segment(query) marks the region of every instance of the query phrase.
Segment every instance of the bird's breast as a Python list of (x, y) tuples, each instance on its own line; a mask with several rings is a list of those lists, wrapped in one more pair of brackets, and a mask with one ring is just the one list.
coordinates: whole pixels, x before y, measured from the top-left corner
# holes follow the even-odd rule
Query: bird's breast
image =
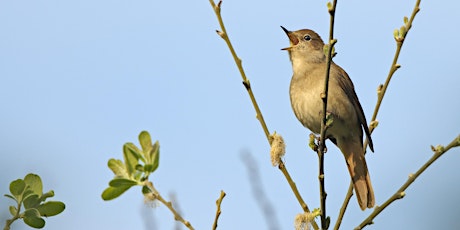
[(302, 125), (306, 127), (315, 133), (319, 133), (321, 125), (320, 122), (321, 121), (322, 101), (320, 95), (321, 95), (322, 89), (319, 79), (315, 79), (305, 74), (301, 74), (304, 76), (299, 76), (295, 74), (294, 75), (291, 80), (290, 89), (290, 93), (291, 105), (295, 115)]

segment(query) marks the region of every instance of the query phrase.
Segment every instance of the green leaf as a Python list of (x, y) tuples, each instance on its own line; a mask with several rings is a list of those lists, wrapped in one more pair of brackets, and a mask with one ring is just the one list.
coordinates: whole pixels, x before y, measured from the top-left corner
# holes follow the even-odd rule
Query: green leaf
[(136, 170), (140, 172), (144, 172), (145, 170), (143, 165), (139, 164), (137, 164), (135, 168)]
[(46, 199), (54, 196), (54, 191), (52, 190), (48, 191), (50, 192), (45, 193), (39, 198), (40, 202), (44, 202)]
[(116, 198), (122, 194), (132, 186), (124, 186), (122, 187), (109, 187), (103, 191), (102, 196), (101, 194), (102, 199), (106, 201), (111, 200)]
[(152, 164), (146, 164), (143, 169), (144, 171), (149, 172), (149, 173), (154, 171), (154, 165)]
[(15, 198), (16, 196), (16, 200), (21, 200), (19, 199), (24, 191), (24, 190), (26, 186), (25, 182), (21, 179), (17, 179), (17, 180), (11, 182), (9, 188), (11, 193)]
[(4, 194), (4, 196), (12, 199), (16, 201), (17, 202), (16, 198), (11, 195), (7, 194)]
[(36, 209), (27, 209), (24, 213), (24, 217), (23, 219), (25, 223), (31, 227), (36, 228), (43, 228), (45, 224), (45, 222), (40, 216), (40, 214), (38, 210)]
[(9, 206), (9, 210), (11, 215), (14, 216), (18, 215), (17, 214), (17, 208), (14, 206)]
[(142, 192), (144, 195), (149, 193), (152, 191), (148, 188), (149, 187), (144, 185), (142, 188)]
[(334, 120), (334, 119), (333, 115), (330, 113), (326, 113), (326, 125), (325, 123), (326, 127), (330, 128), (333, 124)]
[(39, 212), (41, 216), (47, 217), (57, 215), (62, 212), (63, 212), (65, 208), (65, 204), (63, 202), (55, 201), (48, 201), (50, 202), (46, 202), (38, 207), (37, 209)]
[(25, 184), (29, 187), (27, 188), (40, 196), (42, 195), (43, 187), (41, 179), (38, 175), (34, 174), (29, 174), (25, 176), (24, 180)]
[(34, 195), (38, 195), (36, 194), (31, 190), (30, 189), (26, 189), (22, 196), (24, 197), (22, 199), (24, 200), (28, 198), (29, 196)]
[(129, 177), (131, 177), (135, 171), (135, 168), (138, 163), (138, 158), (135, 153), (134, 153), (129, 149), (128, 144), (130, 143), (128, 143), (123, 146), (124, 161), (127, 173), (128, 173)]
[(139, 141), (141, 146), (144, 153), (149, 153), (152, 148), (152, 143), (150, 135), (147, 131), (142, 131), (139, 135)]
[(108, 162), (108, 166), (114, 173), (117, 177), (120, 177), (129, 178), (129, 176), (126, 170), (126, 168), (124, 164), (121, 160), (115, 159), (110, 159)]
[(133, 143), (129, 142), (125, 144), (128, 150), (131, 151), (132, 154), (135, 155), (136, 159), (142, 159), (140, 160), (145, 161), (145, 159), (144, 159), (142, 151), (136, 146)]
[(31, 208), (35, 208), (39, 206), (40, 202), (39, 197), (37, 194), (33, 194), (24, 199), (23, 203), (25, 208), (27, 209)]
[[(155, 144), (154, 144), (152, 149), (149, 153), (149, 157), (150, 161), (147, 163), (153, 164), (151, 163), (155, 164), (155, 162), (159, 161), (159, 150), (160, 146), (158, 141), (156, 141)], [(157, 162), (156, 164), (158, 164)]]
[(109, 182), (109, 186), (114, 187), (122, 187), (127, 186), (132, 187), (130, 186), (138, 185), (138, 182), (133, 180), (122, 178), (117, 178), (115, 179), (114, 179)]

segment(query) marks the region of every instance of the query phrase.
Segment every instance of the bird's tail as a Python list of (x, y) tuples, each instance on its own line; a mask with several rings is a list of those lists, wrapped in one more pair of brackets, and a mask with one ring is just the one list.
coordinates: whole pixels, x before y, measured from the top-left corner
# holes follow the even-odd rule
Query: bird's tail
[(367, 208), (371, 208), (374, 206), (375, 202), (374, 192), (372, 186), (364, 154), (363, 148), (360, 142), (349, 141), (342, 143), (339, 147), (344, 155), (347, 165), (353, 184), (356, 196), (361, 209), (364, 210)]

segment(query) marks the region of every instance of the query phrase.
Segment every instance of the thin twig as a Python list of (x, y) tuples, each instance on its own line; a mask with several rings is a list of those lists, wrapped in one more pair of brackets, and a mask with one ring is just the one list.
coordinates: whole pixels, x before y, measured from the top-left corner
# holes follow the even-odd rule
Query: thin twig
[[(221, 16), (221, 7), (222, 1), (219, 1), (217, 5), (215, 4), (214, 0), (210, 0), (210, 3), (215, 13), (219, 23), (221, 30), (216, 31), (219, 36), (225, 41), (228, 47), (237, 66), (243, 80), (243, 84), (245, 87), (249, 95), (254, 108), (256, 112), (256, 116), (260, 123), (263, 129), (268, 142), (271, 146), (272, 139), (267, 127), (254, 95), (252, 91), (250, 83), (246, 76), (246, 75), (242, 66), (242, 61), (237, 55), (230, 41), (228, 34), (224, 25), (223, 20)], [(281, 162), (278, 168), (282, 171), (282, 172), (299, 202), (299, 203), (304, 211), (309, 212), (308, 207), (301, 197), (294, 182), (292, 180), (282, 161)], [(312, 222), (312, 226), (317, 230), (318, 228), (316, 222)]]
[(351, 181), (349, 186), (348, 191), (341, 208), (339, 214), (338, 218), (334, 227), (334, 230), (338, 230), (340, 228), (341, 222), (346, 211), (347, 207), (348, 204), (353, 194), (353, 185)]
[(333, 53), (333, 48), (336, 42), (333, 35), (334, 29), (335, 13), (337, 1), (334, 0), (332, 4), (328, 4), (328, 9), (330, 16), (329, 41), (328, 51), (327, 53), (326, 72), (324, 86), (324, 91), (321, 96), (323, 103), (323, 109), (321, 126), (320, 141), (318, 150), (319, 164), (319, 172), (320, 196), (321, 218), (321, 229), (328, 229), (330, 220), (327, 218), (326, 211), (326, 200), (327, 194), (325, 190), (324, 160), (326, 135), (327, 109), (328, 90), (329, 84), (330, 67), (331, 67)]
[(217, 226), (219, 215), (220, 217), (221, 211), (221, 204), (223, 199), (226, 195), (226, 194), (222, 189), (220, 195), (220, 196), (216, 201), (217, 211), (216, 209), (216, 214), (212, 229), (215, 230), (216, 230), (218, 225)]
[(433, 147), (432, 145), (432, 149), (434, 152), (433, 156), (423, 165), (419, 168), (415, 174), (410, 174), (408, 180), (386, 201), (380, 206), (377, 206), (371, 214), (358, 226), (354, 229), (361, 229), (368, 225), (372, 224), (375, 217), (387, 207), (396, 200), (403, 198), (405, 195), (405, 191), (429, 166), (445, 153), (451, 149), (451, 148), (460, 146), (460, 134), (449, 144), (445, 147), (441, 146)]
[(173, 213), (174, 217), (175, 220), (180, 222), (184, 224), (188, 229), (193, 230), (195, 230), (194, 229), (189, 221), (185, 220), (174, 208), (172, 205), (172, 203), (165, 200), (155, 188), (153, 185), (153, 183), (149, 181), (147, 181), (143, 184), (148, 187), (151, 192), (151, 193), (155, 199), (156, 199), (162, 203)]
[[(417, 0), (414, 8), (410, 18), (403, 27), (404, 29), (403, 33), (399, 33), (397, 37), (395, 33), (395, 38), (397, 46), (391, 67), (385, 82), (384, 84), (379, 86), (377, 91), (378, 93), (378, 97), (377, 101), (371, 120), (369, 127), (370, 134), (372, 134), (376, 126), (377, 122), (376, 118), (380, 109), (381, 104), (392, 77), (398, 68), (402, 67), (397, 63), (399, 56), (400, 52), (408, 32), (412, 26), (412, 23), (416, 15), (420, 10), (419, 4), (421, 0)], [(342, 220), (346, 209), (353, 193), (353, 185), (351, 181), (342, 206), (336, 223), (334, 229), (335, 230), (339, 229)], [(368, 143), (367, 137), (363, 147), (364, 151), (367, 147)]]
[[(398, 69), (402, 66), (398, 64), (397, 63), (400, 52), (405, 40), (405, 38), (407, 35), (412, 26), (412, 23), (415, 18), (416, 14), (420, 11), (420, 7), (419, 7), (421, 0), (417, 0), (417, 1), (414, 8), (410, 18), (407, 22), (405, 22), (404, 28), (404, 33), (398, 34), (401, 36), (395, 36), (396, 44), (397, 42), (397, 47), (391, 67), (389, 73), (385, 82), (381, 88), (379, 87), (378, 99), (374, 110), (374, 113), (371, 119), (371, 123), (376, 120), (377, 115), (379, 110), (384, 96), (389, 85), (390, 81), (392, 77), (396, 71)], [(370, 132), (374, 131), (375, 126), (370, 126)], [(366, 141), (366, 147), (367, 145), (367, 139)]]
[[(278, 167), (285, 177), (289, 184), (291, 188), (291, 189), (296, 197), (304, 212), (308, 212), (309, 213), (311, 212), (307, 205), (304, 201), (299, 192), (295, 183), (290, 176), (290, 175), (287, 170), (283, 161), (281, 161)], [(317, 230), (319, 229), (319, 227), (315, 221), (312, 221), (311, 223), (314, 229)]]
[(271, 144), (270, 135), (266, 124), (262, 114), (256, 100), (254, 95), (249, 81), (246, 76), (246, 75), (242, 66), (242, 61), (237, 55), (229, 38), (221, 16), (221, 7), (222, 1), (219, 1), (217, 5), (214, 2), (214, 0), (209, 0), (213, 8), (219, 22), (222, 31), (216, 31), (223, 39), (226, 43), (229, 48), (233, 58), (237, 66), (241, 76), (243, 80), (243, 84), (245, 87), (248, 93), (254, 108), (256, 112), (256, 116), (260, 123), (263, 129), (269, 144)]
[(11, 226), (13, 222), (22, 217), (20, 217), (20, 212), (22, 204), (22, 200), (17, 202), (19, 203), (18, 204), (16, 208), (16, 212), (14, 216), (10, 219), (6, 220), (5, 223), (4, 230), (10, 230), (10, 226)]

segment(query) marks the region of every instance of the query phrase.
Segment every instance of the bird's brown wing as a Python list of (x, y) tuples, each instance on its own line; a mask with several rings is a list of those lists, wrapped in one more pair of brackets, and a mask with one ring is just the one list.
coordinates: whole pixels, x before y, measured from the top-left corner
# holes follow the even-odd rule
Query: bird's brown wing
[(351, 80), (346, 72), (341, 68), (334, 63), (332, 63), (332, 64), (337, 66), (338, 68), (340, 77), (338, 79), (339, 84), (342, 89), (348, 97), (349, 99), (352, 103), (357, 113), (357, 116), (360, 123), (363, 127), (369, 142), (369, 147), (373, 153), (374, 150), (373, 147), (373, 143), (371, 138), (370, 133), (364, 113), (364, 112), (354, 89), (354, 86)]

